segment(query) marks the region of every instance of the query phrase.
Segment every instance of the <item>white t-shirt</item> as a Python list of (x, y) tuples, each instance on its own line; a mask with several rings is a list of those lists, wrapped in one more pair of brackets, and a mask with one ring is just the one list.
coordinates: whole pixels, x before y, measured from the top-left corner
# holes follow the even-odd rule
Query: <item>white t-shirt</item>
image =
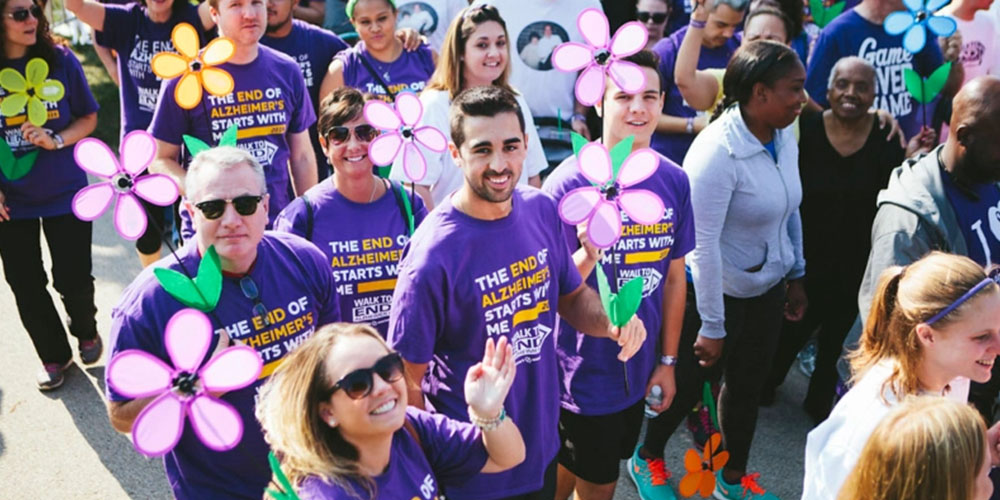
[(511, 85), (522, 91), (534, 117), (560, 117), (568, 122), (574, 111), (574, 90), (577, 74), (564, 72), (552, 67), (550, 56), (555, 47), (567, 41), (586, 43), (579, 32), (577, 25), (577, 16), (586, 8), (602, 8), (599, 0), (475, 0), (472, 5), (489, 4), (494, 5), (506, 22), (511, 44)]
[[(843, 484), (854, 467), (869, 437), (879, 422), (899, 401), (891, 391), (884, 391), (885, 402), (882, 399), (884, 384), (892, 372), (892, 362), (884, 362), (875, 366), (840, 400), (826, 420), (807, 435), (805, 473), (802, 500), (835, 500)], [(950, 390), (943, 396), (964, 404), (968, 398), (970, 381), (966, 378), (957, 378), (949, 384)]]
[(468, 3), (463, 0), (397, 0), (397, 28), (413, 28), (428, 39), (428, 44), (436, 51), (440, 53), (446, 33), (452, 21)]
[[(431, 187), (431, 193), (435, 206), (439, 204), (448, 196), (462, 186), (464, 180), (462, 172), (453, 160), (449, 150), (437, 153), (418, 145), (427, 163), (427, 175), (419, 184)], [(533, 118), (523, 95), (517, 93), (516, 97), (524, 115), (526, 133), (528, 137), (526, 156), (518, 184), (527, 184), (528, 178), (540, 174), (548, 165), (540, 140), (536, 132)], [(447, 91), (428, 89), (422, 92), (420, 97), (424, 110), (421, 122), (418, 126), (431, 126), (438, 129), (450, 139), (450, 126), (449, 115), (451, 100)], [(409, 182), (403, 170), (402, 155), (399, 155), (390, 172), (390, 178), (402, 182)]]
[(964, 66), (966, 82), (974, 78), (988, 74), (993, 75), (1000, 75), (1000, 41), (997, 36), (997, 28), (990, 13), (986, 11), (977, 11), (972, 21), (966, 21), (953, 17), (957, 23), (958, 29), (962, 36), (962, 49), (960, 60)]

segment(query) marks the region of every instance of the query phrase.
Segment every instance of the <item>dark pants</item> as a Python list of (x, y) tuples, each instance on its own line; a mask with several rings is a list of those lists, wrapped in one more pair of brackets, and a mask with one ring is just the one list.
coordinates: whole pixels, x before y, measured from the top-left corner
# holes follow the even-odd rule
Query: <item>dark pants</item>
[(785, 298), (785, 283), (781, 282), (760, 296), (744, 299), (724, 296), (726, 336), (722, 358), (712, 367), (705, 368), (700, 365), (692, 347), (696, 340), (701, 323), (697, 312), (693, 288), (689, 285), (675, 376), (677, 391), (671, 406), (657, 417), (649, 422), (643, 447), (648, 452), (661, 457), (668, 439), (702, 396), (704, 381), (718, 381), (722, 375), (726, 378), (719, 397), (718, 413), (725, 447), (731, 454), (727, 467), (737, 470), (745, 470), (756, 425), (760, 395), (766, 381), (779, 337)]
[(784, 321), (781, 334), (765, 391), (771, 393), (782, 384), (797, 355), (814, 331), (819, 329), (814, 372), (810, 379), (808, 390), (803, 405), (811, 417), (818, 423), (827, 417), (832, 408), (838, 376), (836, 365), (843, 348), (843, 343), (858, 314), (856, 292), (830, 293), (836, 286), (810, 286), (807, 281), (807, 292), (810, 302), (803, 320), (798, 322)]
[(507, 498), (503, 500), (552, 500), (556, 494), (558, 456), (549, 463), (545, 470), (543, 487), (539, 490)]
[(62, 323), (47, 288), (48, 277), (43, 266), (40, 242), (40, 227), (44, 229), (51, 256), (53, 285), (60, 295), (68, 315), (70, 333), (79, 340), (90, 340), (97, 337), (96, 308), (94, 301), (94, 280), (91, 274), (91, 245), (92, 223), (81, 221), (71, 214), (40, 219), (14, 220), (0, 223), (0, 253), (6, 280), (14, 294), (21, 321), (31, 338), (37, 353), (43, 363), (65, 363), (72, 358), (72, 352)]

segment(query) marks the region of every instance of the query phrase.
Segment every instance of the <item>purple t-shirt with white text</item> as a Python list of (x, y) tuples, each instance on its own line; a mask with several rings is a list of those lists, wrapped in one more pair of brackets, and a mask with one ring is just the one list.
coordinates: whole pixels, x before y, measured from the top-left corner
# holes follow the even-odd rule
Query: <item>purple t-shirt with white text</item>
[(543, 474), (558, 450), (558, 375), (554, 340), (559, 297), (577, 289), (583, 283), (570, 256), (555, 200), (535, 187), (517, 186), (512, 196), (512, 211), (504, 218), (491, 221), (476, 219), (454, 208), (449, 197), (429, 214), (404, 251), (390, 315), (388, 341), (409, 363), (429, 363), (421, 388), (436, 410), (456, 420), (468, 421), (463, 383), (468, 369), (482, 359), (487, 338), (506, 337), (511, 343), (518, 370), (504, 408), (520, 429), (528, 450), (524, 463), (506, 472), (477, 476), (464, 484), (448, 490), (450, 498), (496, 499), (535, 491), (543, 487)]
[[(478, 473), (487, 462), (487, 454), (479, 430), (469, 423), (456, 421), (440, 414), (434, 414), (410, 407), (406, 411), (406, 417), (419, 437), (419, 444), (404, 426), (393, 434), (389, 464), (383, 473), (373, 478), (375, 485), (375, 499), (422, 499), (431, 500), (439, 498), (441, 487), (463, 482)], [(352, 500), (365, 497), (365, 489), (355, 481), (350, 481), (347, 488), (334, 485), (314, 476), (305, 479), (297, 492), (301, 500)]]
[[(267, 307), (272, 324), (267, 326), (253, 314), (254, 301), (245, 297), (239, 285), (239, 278), (224, 277), (221, 297), (215, 310), (208, 314), (215, 329), (225, 328), (229, 337), (254, 348), (263, 359), (264, 367), (259, 380), (248, 387), (224, 394), (221, 399), (232, 405), (241, 416), (245, 429), (238, 447), (225, 452), (216, 452), (202, 445), (188, 422), (178, 445), (163, 458), (167, 476), (175, 496), (180, 499), (229, 498), (260, 499), (271, 475), (267, 459), (268, 448), (254, 413), (257, 390), (286, 356), (321, 326), (340, 319), (334, 285), (323, 256), (313, 245), (294, 235), (265, 232), (249, 277), (258, 285), (260, 301)], [(143, 349), (172, 366), (163, 341), (163, 333), (170, 318), (185, 306), (167, 293), (158, 283), (152, 271), (154, 267), (181, 268), (172, 257), (166, 257), (143, 271), (123, 293), (118, 304), (112, 311), (111, 356), (128, 349)], [(195, 243), (191, 242), (178, 252), (187, 270), (197, 269), (201, 259)], [(126, 401), (130, 399), (114, 391), (105, 379), (107, 398), (111, 401)], [(219, 337), (215, 335), (209, 348), (209, 354), (215, 349)]]
[(392, 102), (392, 98), (361, 61), (362, 57), (367, 61), (389, 87), (389, 91), (396, 94), (407, 91), (417, 93), (423, 90), (435, 69), (431, 47), (424, 43), (416, 51), (403, 50), (397, 60), (391, 63), (386, 63), (376, 60), (367, 50), (363, 40), (350, 49), (340, 53), (335, 57), (344, 62), (343, 77), (345, 86), (354, 87), (364, 93), (369, 93), (387, 102)]
[(136, 130), (145, 130), (151, 122), (156, 107), (162, 80), (152, 72), (151, 61), (156, 54), (162, 52), (175, 52), (171, 37), (173, 28), (180, 23), (188, 23), (196, 29), (203, 43), (206, 39), (197, 7), (186, 2), (183, 7), (165, 23), (154, 23), (147, 15), (145, 7), (137, 3), (122, 5), (105, 5), (105, 15), (104, 30), (96, 32), (96, 44), (115, 50), (118, 54), (117, 62), (120, 86), (120, 104), (122, 112), (121, 135)]
[[(10, 210), (10, 217), (16, 220), (63, 215), (71, 213), (71, 202), (75, 194), (88, 184), (87, 175), (76, 164), (71, 146), (56, 150), (45, 150), (30, 143), (22, 135), (21, 127), (26, 120), (27, 106), (23, 112), (12, 117), (0, 116), (0, 124), (4, 140), (15, 156), (19, 158), (33, 151), (38, 151), (34, 166), (25, 176), (12, 182), (0, 171), (0, 190), (6, 198), (5, 203)], [(43, 101), (48, 112), (48, 120), (41, 128), (49, 134), (60, 133), (78, 118), (96, 112), (98, 105), (91, 92), (81, 65), (74, 54), (67, 48), (59, 46), (55, 50), (55, 61), (49, 64), (49, 79), (62, 82), (65, 92), (64, 97), (57, 102)], [(29, 59), (25, 58), (3, 60), (0, 69), (11, 68), (23, 75)], [(0, 101), (9, 93), (0, 87)]]
[[(394, 192), (390, 191), (371, 203), (357, 203), (348, 199), (338, 192), (331, 178), (306, 191), (305, 196), (292, 201), (279, 215), (274, 224), (275, 230), (289, 232), (311, 240), (325, 255), (330, 266), (340, 299), (340, 314), (344, 321), (369, 324), (377, 329), (383, 337), (387, 334), (391, 300), (397, 279), (398, 265), (404, 246), (409, 240), (409, 228)], [(415, 225), (419, 225), (427, 213), (421, 198), (417, 196), (413, 201)], [(313, 209), (311, 236), (309, 232), (309, 218), (306, 198)], [(398, 191), (398, 184), (391, 188)]]
[[(662, 39), (651, 48), (660, 57), (659, 70), (662, 90), (666, 93), (662, 113), (668, 115), (680, 117), (695, 117), (697, 112), (686, 104), (674, 80), (674, 69), (678, 52), (688, 28), (685, 26), (669, 36)], [(651, 147), (662, 155), (680, 165), (696, 135), (681, 133), (665, 134), (653, 133)], [(734, 36), (727, 40), (722, 46), (714, 48), (701, 47), (697, 69), (725, 68), (733, 54), (740, 45), (740, 41)]]
[[(205, 92), (199, 105), (190, 110), (180, 109), (173, 97), (178, 78), (163, 82), (159, 102), (149, 130), (155, 138), (171, 144), (181, 145), (185, 134), (196, 137), (210, 145), (217, 145), (225, 131), (232, 125), (239, 126), (237, 146), (249, 152), (264, 167), (269, 195), (269, 222), (290, 202), (291, 186), (289, 172), (290, 148), (289, 135), (305, 131), (315, 122), (316, 118), (302, 74), (297, 63), (287, 56), (265, 46), (259, 46), (258, 58), (247, 64), (224, 63), (216, 67), (230, 73), (235, 82), (235, 91), (221, 98)], [(186, 165), (190, 158), (183, 158), (181, 164)]]
[[(570, 412), (586, 415), (604, 415), (624, 410), (644, 398), (647, 383), (660, 355), (657, 350), (663, 321), (663, 295), (669, 268), (672, 261), (683, 257), (695, 247), (694, 220), (690, 198), (690, 185), (686, 174), (678, 165), (661, 157), (660, 166), (651, 177), (629, 189), (647, 189), (660, 197), (666, 207), (661, 221), (652, 225), (641, 225), (629, 220), (623, 210), (624, 223), (621, 238), (612, 250), (607, 251), (601, 263), (614, 291), (636, 277), (644, 278), (643, 297), (637, 315), (643, 322), (648, 333), (645, 343), (637, 354), (626, 363), (630, 384), (630, 392), (625, 394), (621, 363), (616, 357), (621, 348), (612, 340), (592, 337), (578, 332), (561, 319), (556, 339), (561, 379), (561, 406)], [(592, 184), (579, 172), (575, 155), (571, 156), (556, 168), (542, 188), (558, 200), (574, 189)], [(567, 242), (574, 251), (579, 245), (574, 226), (563, 223)], [(589, 286), (597, 291), (596, 270), (585, 280)], [(613, 274), (618, 273), (616, 285)], [(612, 266), (612, 258), (618, 263)]]

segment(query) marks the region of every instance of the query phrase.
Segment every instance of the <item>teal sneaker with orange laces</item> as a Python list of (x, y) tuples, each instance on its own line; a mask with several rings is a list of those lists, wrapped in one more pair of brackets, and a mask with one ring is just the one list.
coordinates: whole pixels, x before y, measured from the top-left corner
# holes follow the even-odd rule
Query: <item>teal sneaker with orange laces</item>
[(636, 486), (639, 496), (643, 500), (676, 500), (677, 498), (673, 490), (667, 483), (672, 473), (666, 468), (662, 458), (648, 459), (644, 458), (639, 455), (640, 444), (628, 460), (627, 465), (629, 476)]
[(739, 484), (730, 484), (725, 481), (723, 476), (721, 468), (716, 474), (716, 488), (712, 496), (719, 500), (780, 500), (777, 496), (767, 492), (758, 485), (757, 480), (760, 475), (759, 473), (747, 474), (742, 477)]

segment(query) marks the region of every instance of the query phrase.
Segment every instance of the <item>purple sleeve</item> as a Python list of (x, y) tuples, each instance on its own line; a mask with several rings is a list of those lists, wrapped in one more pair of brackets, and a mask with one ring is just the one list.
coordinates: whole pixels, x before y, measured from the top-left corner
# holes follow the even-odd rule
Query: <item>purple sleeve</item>
[(66, 51), (62, 62), (67, 65), (66, 72), (67, 77), (66, 94), (70, 101), (70, 109), (72, 117), (81, 117), (98, 111), (99, 107), (97, 102), (92, 94), (81, 64), (73, 53), (67, 49), (62, 49)]
[[(110, 337), (110, 347), (108, 359), (112, 359), (116, 355), (124, 350), (135, 349), (145, 351), (161, 359), (166, 359), (162, 354), (162, 341), (157, 342), (157, 338), (163, 334), (148, 322), (142, 322), (132, 315), (116, 309), (112, 313), (112, 321)], [(129, 401), (132, 399), (116, 392), (109, 382), (108, 376), (109, 372), (105, 369), (104, 373), (105, 383), (105, 393), (108, 400), (115, 402)]]
[(300, 70), (295, 65), (295, 76), (292, 80), (293, 89), (294, 93), (293, 97), (294, 101), (293, 112), (290, 122), (289, 129), (289, 133), (299, 133), (308, 130), (316, 121), (315, 111), (304, 80)]
[(433, 355), (437, 338), (442, 331), (445, 317), (444, 296), (446, 290), (443, 286), (446, 282), (443, 269), (437, 264), (427, 262), (426, 254), (413, 253), (412, 239), (404, 248), (404, 254), (400, 264), (398, 279), (392, 300), (387, 338), (389, 345), (400, 353), (407, 362), (420, 364), (429, 362)]
[(308, 217), (306, 204), (305, 200), (300, 197), (294, 200), (281, 211), (273, 223), (273, 231), (290, 233), (307, 239), (308, 227)]
[(815, 45), (812, 57), (809, 63), (805, 87), (809, 95), (816, 103), (825, 108), (830, 107), (826, 97), (830, 72), (839, 58), (837, 49), (829, 29), (824, 29), (820, 33)]
[(680, 171), (675, 184), (675, 191), (677, 194), (677, 207), (678, 213), (675, 213), (674, 219), (676, 222), (675, 240), (671, 252), (671, 259), (678, 259), (685, 256), (695, 248), (695, 234), (694, 217), (690, 193), (691, 193), (690, 184), (686, 172)]
[(98, 45), (121, 51), (124, 45), (129, 43), (134, 39), (137, 29), (137, 18), (133, 13), (133, 9), (140, 9), (138, 4), (119, 5), (105, 4), (105, 17), (104, 24), (101, 30), (97, 31), (95, 40)]
[(149, 129), (150, 134), (155, 138), (171, 144), (178, 145), (182, 144), (182, 135), (188, 131), (186, 111), (179, 107), (173, 97), (174, 91), (178, 78), (170, 80), (163, 80), (158, 98), (157, 103)]
[(488, 457), (479, 429), (471, 424), (457, 421), (437, 413), (433, 414), (410, 407), (407, 410), (407, 416), (420, 438), (422, 448), (436, 478), (442, 485), (459, 484), (480, 472), (486, 463)]

